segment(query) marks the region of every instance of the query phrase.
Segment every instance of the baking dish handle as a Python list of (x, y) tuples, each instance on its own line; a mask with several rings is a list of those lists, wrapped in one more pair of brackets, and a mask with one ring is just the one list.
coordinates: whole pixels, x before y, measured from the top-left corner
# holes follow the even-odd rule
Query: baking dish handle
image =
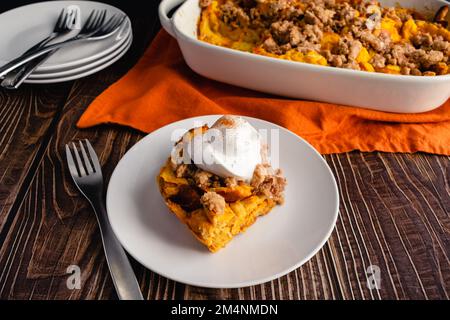
[(159, 11), (159, 17), (161, 24), (166, 31), (173, 37), (176, 38), (176, 36), (173, 30), (173, 26), (172, 19), (168, 17), (169, 12), (184, 2), (186, 0), (164, 0), (160, 3), (158, 13)]

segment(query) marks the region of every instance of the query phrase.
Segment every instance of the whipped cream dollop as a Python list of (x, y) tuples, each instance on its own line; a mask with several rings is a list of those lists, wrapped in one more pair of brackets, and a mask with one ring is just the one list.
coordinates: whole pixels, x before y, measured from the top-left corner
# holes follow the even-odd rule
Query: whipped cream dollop
[(198, 167), (203, 170), (210, 172), (224, 178), (233, 177), (239, 180), (250, 181), (257, 165), (263, 163), (262, 154), (262, 144), (260, 136), (257, 130), (249, 123), (241, 117), (233, 116), (224, 116), (219, 119), (207, 130), (201, 134), (194, 134), (194, 136), (183, 148), (183, 153), (189, 156), (190, 160)]

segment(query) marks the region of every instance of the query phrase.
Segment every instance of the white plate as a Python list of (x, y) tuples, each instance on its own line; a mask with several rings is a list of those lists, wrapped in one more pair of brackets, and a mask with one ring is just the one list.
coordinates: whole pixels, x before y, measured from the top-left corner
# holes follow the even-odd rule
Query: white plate
[(58, 78), (72, 76), (80, 74), (86, 71), (91, 70), (99, 66), (105, 65), (107, 63), (117, 56), (130, 46), (132, 41), (132, 36), (130, 35), (126, 42), (123, 43), (117, 50), (106, 56), (100, 59), (94, 61), (88, 64), (75, 68), (70, 68), (66, 70), (58, 72), (46, 73), (39, 73), (30, 75), (29, 80), (45, 80)]
[[(276, 207), (268, 215), (261, 218), (243, 234), (237, 236), (223, 249), (216, 253), (210, 253), (166, 207), (156, 184), (156, 176), (169, 155), (173, 143), (172, 134), (178, 129), (187, 130), (200, 123), (212, 124), (219, 116), (205, 116), (180, 121), (164, 127), (148, 135), (135, 145), (123, 158), (116, 167), (109, 184), (106, 201), (108, 214), (113, 230), (124, 247), (135, 259), (148, 268), (170, 279), (195, 286), (218, 288), (230, 288), (250, 286), (269, 281), (284, 275), (297, 268), (310, 259), (326, 242), (334, 228), (338, 212), (338, 190), (333, 174), (321, 155), (306, 142), (291, 132), (274, 124), (253, 118), (245, 118), (258, 129), (279, 129), (280, 145), (280, 166), (286, 175), (288, 182), (284, 205)], [(178, 131), (177, 137), (183, 133)]]
[(116, 55), (106, 62), (96, 67), (91, 68), (86, 71), (72, 75), (60, 77), (45, 79), (28, 79), (23, 83), (36, 84), (47, 84), (64, 82), (78, 79), (89, 76), (106, 68), (114, 63), (122, 57), (128, 51), (131, 46), (132, 42), (132, 36), (129, 42), (125, 48), (121, 51), (116, 54)]
[[(0, 51), (0, 65), (4, 64), (20, 55), (32, 46), (46, 37), (52, 32), (55, 23), (62, 9), (70, 5), (76, 5), (80, 7), (81, 11), (81, 19), (82, 23), (93, 9), (104, 10), (108, 10), (108, 16), (115, 14), (124, 14), (122, 11), (112, 6), (97, 2), (83, 1), (48, 1), (25, 6), (0, 14)], [(128, 21), (117, 35), (101, 41), (78, 44), (75, 51), (73, 47), (63, 48), (50, 57), (47, 61), (35, 71), (38, 72), (59, 71), (65, 68), (74, 67), (88, 63), (103, 57), (118, 49), (126, 40), (131, 32), (131, 23)]]

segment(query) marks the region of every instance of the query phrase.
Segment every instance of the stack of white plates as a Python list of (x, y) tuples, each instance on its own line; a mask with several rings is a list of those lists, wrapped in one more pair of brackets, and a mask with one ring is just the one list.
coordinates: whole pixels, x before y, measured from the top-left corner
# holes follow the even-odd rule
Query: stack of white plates
[[(87, 1), (48, 1), (25, 6), (0, 14), (0, 62), (0, 66), (21, 55), (31, 47), (51, 34), (62, 9), (72, 5), (79, 6), (81, 13), (81, 22), (82, 24), (93, 10), (107, 10), (107, 17), (116, 14), (124, 14), (121, 10), (106, 4)], [(111, 37), (103, 40), (92, 42), (85, 42), (61, 49), (54, 54), (44, 63), (35, 70), (25, 82), (30, 83), (54, 83), (73, 80), (87, 76), (99, 71), (114, 63), (125, 54), (132, 44), (132, 29), (129, 17), (121, 29)]]

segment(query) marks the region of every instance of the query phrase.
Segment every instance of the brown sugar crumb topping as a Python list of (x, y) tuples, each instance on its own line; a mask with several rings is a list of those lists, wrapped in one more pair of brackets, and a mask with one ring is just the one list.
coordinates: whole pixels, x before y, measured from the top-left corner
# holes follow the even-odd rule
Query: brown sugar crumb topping
[(224, 197), (223, 197), (215, 192), (206, 192), (201, 198), (200, 200), (202, 204), (206, 209), (219, 215), (224, 213), (226, 203)]
[(259, 164), (255, 169), (253, 177), (251, 182), (251, 186), (255, 188), (257, 192), (262, 194), (280, 204), (284, 203), (284, 197), (283, 193), (285, 189), (287, 182), (280, 169), (275, 170), (268, 164)]
[[(254, 46), (250, 51), (245, 45), (242, 50), (268, 55), (280, 56), (296, 51), (306, 54), (313, 52), (322, 57), (320, 64), (342, 68), (418, 76), (425, 75), (445, 75), (450, 73), (450, 46), (447, 17), (449, 13), (449, 6), (445, 5), (437, 12), (434, 21), (429, 21), (413, 10), (382, 6), (378, 1), (340, 0), (224, 0), (218, 1), (202, 0), (202, 9), (207, 10), (206, 3), (218, 2), (219, 19), (234, 32), (241, 30), (244, 35), (249, 30), (259, 35), (257, 40), (252, 39), (248, 42)], [(339, 40), (330, 41), (332, 35)], [(369, 51), (370, 56), (364, 52)]]
[(211, 186), (211, 182), (210, 179), (213, 175), (210, 173), (199, 169), (195, 172), (194, 176), (193, 176), (197, 186), (201, 189), (205, 190), (206, 189)]
[(227, 177), (229, 178), (225, 178), (225, 185), (228, 187), (232, 188), (237, 186), (238, 184), (238, 180), (236, 178), (232, 177)]

